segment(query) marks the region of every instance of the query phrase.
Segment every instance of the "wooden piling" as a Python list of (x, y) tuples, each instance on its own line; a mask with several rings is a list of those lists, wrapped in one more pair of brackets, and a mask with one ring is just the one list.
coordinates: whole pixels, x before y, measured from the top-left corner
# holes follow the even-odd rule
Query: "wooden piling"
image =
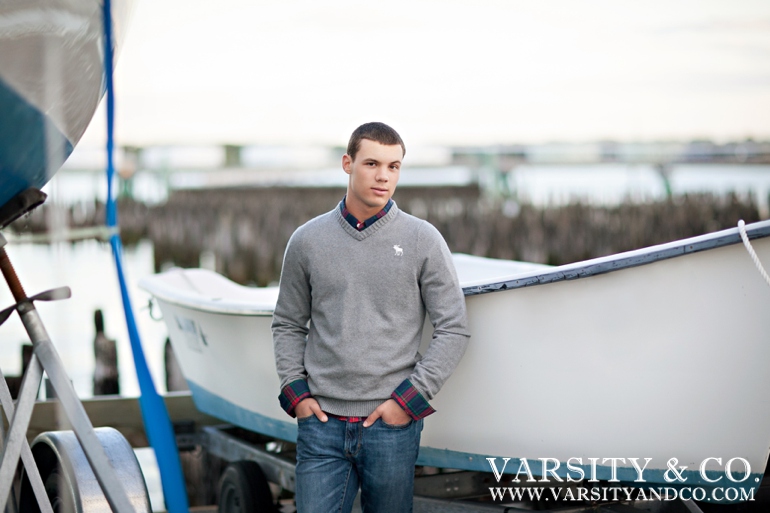
[(164, 345), (164, 361), (166, 381), (166, 387), (168, 392), (177, 391), (187, 391), (189, 388), (178, 363), (171, 343), (169, 338), (167, 338)]
[[(656, 202), (605, 207), (580, 203), (551, 207), (540, 207), (507, 199), (485, 197), (477, 187), (410, 187), (397, 190), (395, 198), (401, 209), (427, 220), (439, 229), (452, 251), (488, 257), (519, 260), (559, 265), (667, 242), (734, 226), (739, 218), (750, 222), (759, 220), (758, 208), (752, 202), (735, 196), (687, 195)], [(343, 196), (344, 189), (272, 188), (268, 189), (227, 189), (200, 191), (181, 191), (174, 193), (166, 204), (152, 209), (152, 220), (146, 232), (154, 244), (156, 271), (171, 265), (198, 268), (201, 252), (214, 252), (217, 271), (239, 283), (263, 286), (277, 282), (287, 241), (295, 229), (308, 220), (333, 208)]]
[(117, 357), (116, 340), (107, 338), (104, 332), (104, 323), (102, 311), (97, 309), (94, 313), (94, 320), (96, 332), (94, 344), (95, 367), (93, 381), (93, 393), (95, 396), (102, 395), (119, 395), (119, 377)]

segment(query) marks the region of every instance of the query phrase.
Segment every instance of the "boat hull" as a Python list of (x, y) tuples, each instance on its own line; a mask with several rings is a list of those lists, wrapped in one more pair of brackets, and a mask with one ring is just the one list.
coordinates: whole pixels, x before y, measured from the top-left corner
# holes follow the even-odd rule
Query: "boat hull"
[[(432, 403), (438, 413), (425, 420), (419, 464), (491, 472), (490, 456), (500, 468), (509, 457), (507, 472), (516, 472), (525, 458), (535, 476), (543, 472), (544, 457), (560, 464), (556, 474), (565, 477), (567, 461), (598, 479), (632, 481), (638, 477), (630, 458), (637, 458), (641, 466), (649, 458), (643, 477), (646, 483), (669, 484), (665, 472), (683, 465), (687, 485), (714, 487), (708, 480), (722, 477), (728, 460), (735, 475), (746, 480), (728, 485), (756, 489), (765, 469), (770, 443), (770, 408), (766, 408), (770, 377), (765, 368), (770, 358), (770, 291), (741, 244), (730, 243), (669, 258), (653, 258), (670, 252), (672, 245), (628, 256), (633, 265), (614, 265), (624, 258), (610, 258), (512, 277), (503, 287), (487, 288), (474, 284), (465, 288), (472, 339), (461, 364)], [(269, 312), (240, 315), (206, 311), (204, 307), (154, 293), (162, 310), (174, 348), (200, 410), (251, 430), (291, 441), (296, 439), (296, 424), (278, 406), (279, 383), (274, 366)], [(752, 241), (761, 261), (770, 262), (770, 237)], [(145, 279), (144, 289), (159, 291)], [(427, 345), (431, 330), (429, 325), (423, 343)], [(770, 223), (760, 227), (770, 233)]]
[[(472, 345), (455, 374), (432, 403), (441, 415), (440, 429), (426, 429), (425, 443), (431, 447), (461, 448), (466, 453), (534, 458), (551, 457), (565, 462), (570, 458), (649, 457), (656, 482), (662, 482), (670, 458), (696, 471), (707, 458), (745, 457), (754, 473), (763, 474), (770, 445), (770, 410), (766, 406), (766, 391), (770, 389), (770, 374), (765, 370), (770, 359), (770, 288), (762, 280), (742, 245), (734, 245), (592, 277), (467, 297)], [(754, 244), (763, 261), (770, 262), (770, 240), (764, 239)]]

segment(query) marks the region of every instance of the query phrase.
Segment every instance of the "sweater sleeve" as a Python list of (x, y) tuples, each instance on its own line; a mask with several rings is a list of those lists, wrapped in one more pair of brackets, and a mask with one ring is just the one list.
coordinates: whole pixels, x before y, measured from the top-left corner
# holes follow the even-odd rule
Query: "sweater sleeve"
[[(470, 337), (467, 320), (465, 300), (449, 250), (442, 236), (432, 225), (425, 223), (420, 234), (420, 243), (425, 252), (425, 257), (419, 278), (422, 298), (434, 331), (432, 339), (427, 350), (415, 367), (405, 386), (414, 388), (422, 397), (415, 397), (413, 401), (423, 413), (417, 412), (413, 417), (426, 415), (434, 411), (423, 401), (431, 400), (438, 392), (457, 366), (465, 351)], [(405, 408), (409, 414), (412, 408)]]
[[(301, 238), (296, 231), (290, 239), (285, 252), (279, 287), (279, 293), (273, 317), (272, 326), (273, 341), (277, 373), (280, 380), (281, 394), (279, 398), (282, 406), (291, 416), (299, 394), (303, 398), (310, 395), (306, 383), (307, 375), (304, 364), (304, 358), (311, 308), (311, 289), (308, 275), (305, 269), (301, 247)], [(293, 395), (286, 392), (293, 391), (298, 393)]]

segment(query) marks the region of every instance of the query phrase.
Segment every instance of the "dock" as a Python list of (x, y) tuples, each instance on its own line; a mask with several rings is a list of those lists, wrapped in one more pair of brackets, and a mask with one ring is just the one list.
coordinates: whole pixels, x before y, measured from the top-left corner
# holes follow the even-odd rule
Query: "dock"
[[(118, 430), (129, 442), (133, 448), (143, 448), (149, 446), (145, 433), (138, 398), (134, 397), (108, 396), (99, 396), (81, 401), (94, 427), (112, 427)], [(162, 396), (172, 422), (177, 425), (192, 423), (197, 426), (207, 426), (221, 424), (220, 420), (200, 412), (195, 408), (191, 394), (187, 392), (171, 392)], [(59, 402), (55, 400), (36, 401), (31, 419), (27, 436), (30, 441), (42, 432), (73, 429), (67, 418), (61, 411)]]

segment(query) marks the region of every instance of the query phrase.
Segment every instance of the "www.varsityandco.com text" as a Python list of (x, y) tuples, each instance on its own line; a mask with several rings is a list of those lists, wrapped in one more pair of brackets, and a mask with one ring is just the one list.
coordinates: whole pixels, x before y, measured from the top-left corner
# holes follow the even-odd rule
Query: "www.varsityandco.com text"
[[(707, 458), (699, 464), (697, 472), (688, 471), (688, 466), (679, 464), (677, 458), (670, 458), (666, 463), (667, 468), (660, 477), (648, 483), (650, 458), (569, 458), (564, 467), (557, 458), (539, 458), (532, 464), (525, 458), (511, 462), (512, 458), (486, 458), (499, 486), (489, 487), (493, 501), (512, 502), (551, 500), (595, 502), (620, 501), (660, 501), (687, 500), (725, 502), (741, 502), (754, 500), (755, 487), (748, 481), (751, 477), (751, 466), (745, 458), (735, 457), (723, 462), (723, 458)], [(633, 472), (633, 479), (619, 479), (619, 470), (627, 472), (630, 468)], [(597, 476), (601, 467), (603, 472), (610, 472), (606, 479), (600, 481)], [(533, 467), (539, 468), (536, 476)], [(715, 472), (714, 467), (720, 468), (720, 472)], [(758, 483), (760, 479), (755, 476), (754, 481)]]

